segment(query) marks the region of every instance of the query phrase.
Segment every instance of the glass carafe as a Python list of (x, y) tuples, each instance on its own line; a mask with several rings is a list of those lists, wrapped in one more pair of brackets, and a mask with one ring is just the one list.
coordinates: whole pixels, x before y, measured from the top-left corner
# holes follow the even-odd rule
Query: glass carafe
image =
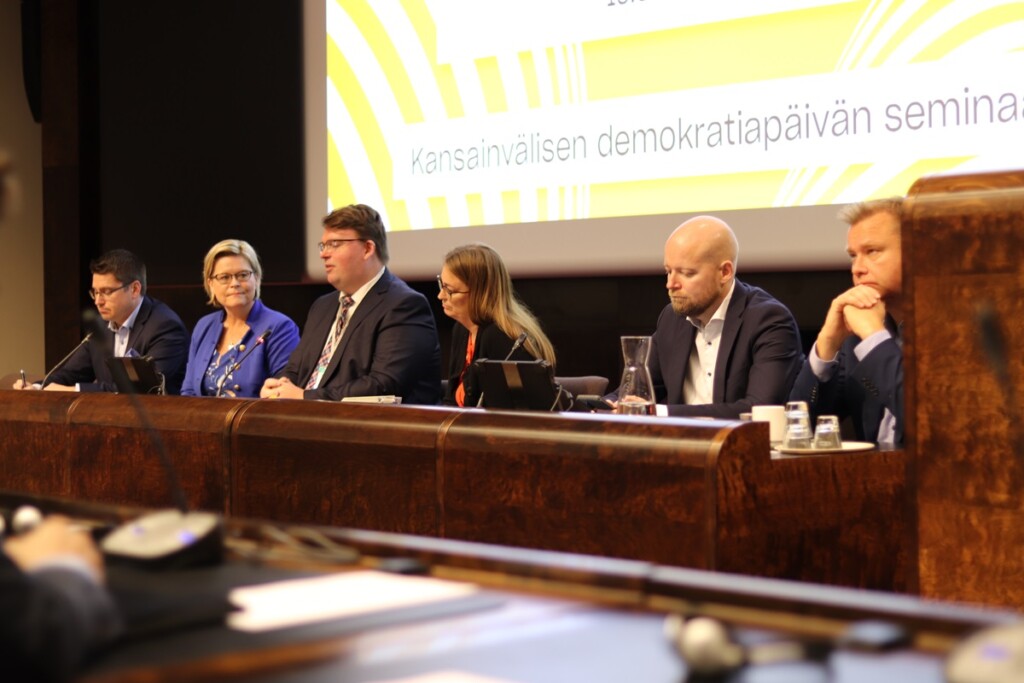
[(624, 368), (618, 392), (618, 401), (616, 412), (620, 414), (637, 415), (655, 415), (655, 393), (648, 365), (652, 340), (651, 336), (622, 336), (621, 340)]

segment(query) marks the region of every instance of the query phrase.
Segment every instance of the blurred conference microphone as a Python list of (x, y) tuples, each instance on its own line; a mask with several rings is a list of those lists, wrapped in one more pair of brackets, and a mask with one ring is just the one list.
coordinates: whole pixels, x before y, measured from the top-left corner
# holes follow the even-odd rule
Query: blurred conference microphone
[[(220, 516), (208, 512), (190, 511), (177, 470), (168, 454), (165, 441), (153, 424), (145, 407), (133, 389), (122, 392), (129, 397), (133, 411), (152, 446), (164, 472), (170, 491), (174, 507), (149, 513), (129, 521), (114, 529), (100, 540), (100, 547), (107, 559), (150, 568), (177, 568), (216, 564), (223, 559), (223, 525)], [(82, 319), (104, 355), (112, 355), (113, 351), (105, 334), (106, 324), (94, 309), (86, 309), (82, 314)]]
[(1010, 424), (1010, 436), (1012, 445), (1017, 455), (1024, 458), (1024, 426), (1019, 411), (1015, 385), (1010, 375), (1010, 358), (1001, 318), (993, 302), (984, 299), (975, 307), (975, 318), (982, 348), (999, 387)]

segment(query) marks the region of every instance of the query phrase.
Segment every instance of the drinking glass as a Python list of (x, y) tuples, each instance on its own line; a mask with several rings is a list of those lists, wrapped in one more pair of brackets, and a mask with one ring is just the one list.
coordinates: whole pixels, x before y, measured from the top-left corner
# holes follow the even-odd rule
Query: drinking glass
[(808, 407), (806, 401), (791, 401), (786, 403), (786, 431), (783, 444), (784, 448), (803, 449), (810, 449), (813, 445), (813, 434), (811, 430)]
[(837, 449), (842, 447), (838, 417), (833, 415), (822, 415), (817, 418), (816, 426), (814, 435), (813, 446), (817, 449)]

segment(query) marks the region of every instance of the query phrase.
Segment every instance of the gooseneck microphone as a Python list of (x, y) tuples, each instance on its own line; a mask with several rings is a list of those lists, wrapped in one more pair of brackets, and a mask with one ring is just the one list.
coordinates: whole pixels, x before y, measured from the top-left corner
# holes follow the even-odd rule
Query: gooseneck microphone
[(514, 343), (512, 347), (507, 355), (504, 360), (508, 361), (515, 352), (517, 350), (528, 340), (528, 335), (526, 332), (522, 332), (517, 338)]
[(94, 332), (90, 331), (85, 335), (81, 341), (46, 374), (40, 385), (41, 387), (45, 387), (50, 377), (58, 370), (65, 365), (68, 360), (92, 338)]
[[(511, 357), (528, 339), (528, 335), (524, 330), (517, 338), (514, 342), (510, 350), (503, 361), (508, 361)], [(478, 408), (482, 407), (484, 396), (482, 390), (476, 406)]]
[[(189, 511), (185, 494), (176, 469), (168, 454), (165, 442), (151, 420), (134, 387), (129, 391), (123, 392), (129, 399), (141, 427), (148, 437), (165, 474), (175, 507), (146, 514), (139, 518), (124, 523), (112, 531), (100, 541), (100, 546), (107, 558), (150, 567), (179, 567), (217, 563), (223, 556), (223, 528), (219, 516), (212, 513)], [(96, 326), (99, 333), (101, 320), (94, 311), (88, 310), (82, 315), (87, 324)], [(95, 336), (97, 341), (105, 346), (100, 350), (110, 354), (112, 350), (101, 332)]]
[(242, 364), (257, 347), (265, 343), (272, 333), (272, 328), (267, 328), (250, 346), (239, 359), (230, 366), (221, 378), (218, 383), (217, 391), (215, 396), (219, 398), (222, 394), (224, 385), (229, 375), (238, 370)]
[(1024, 425), (1019, 418), (1018, 401), (1016, 389), (1010, 374), (1009, 352), (999, 315), (992, 301), (982, 301), (976, 306), (975, 315), (981, 344), (1003, 397), (1004, 406), (1010, 422), (1010, 435), (1013, 447), (1019, 457), (1024, 456)]

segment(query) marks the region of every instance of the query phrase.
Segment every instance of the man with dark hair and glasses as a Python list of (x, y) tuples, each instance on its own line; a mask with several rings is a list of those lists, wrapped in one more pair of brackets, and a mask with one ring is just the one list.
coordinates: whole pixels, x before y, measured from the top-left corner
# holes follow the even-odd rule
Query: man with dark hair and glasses
[[(42, 388), (49, 390), (80, 391), (115, 391), (116, 387), (105, 360), (110, 357), (151, 357), (158, 372), (164, 376), (166, 393), (179, 394), (186, 365), (189, 337), (181, 320), (168, 306), (146, 295), (146, 267), (140, 258), (127, 250), (115, 249), (90, 262), (92, 284), (89, 293), (101, 318), (107, 323), (109, 337), (104, 341), (91, 339), (74, 352), (64, 365), (51, 374)], [(18, 379), (14, 389), (41, 388)]]
[(339, 400), (346, 397), (391, 395), (400, 397), (405, 404), (437, 404), (440, 400), (440, 348), (434, 318), (426, 298), (391, 273), (386, 266), (388, 261), (387, 236), (379, 213), (367, 205), (359, 204), (338, 208), (323, 219), (323, 237), (318, 246), (328, 282), (338, 291), (319, 298), (311, 307), (300, 341), (283, 372), (266, 380), (259, 395), (264, 398)]

